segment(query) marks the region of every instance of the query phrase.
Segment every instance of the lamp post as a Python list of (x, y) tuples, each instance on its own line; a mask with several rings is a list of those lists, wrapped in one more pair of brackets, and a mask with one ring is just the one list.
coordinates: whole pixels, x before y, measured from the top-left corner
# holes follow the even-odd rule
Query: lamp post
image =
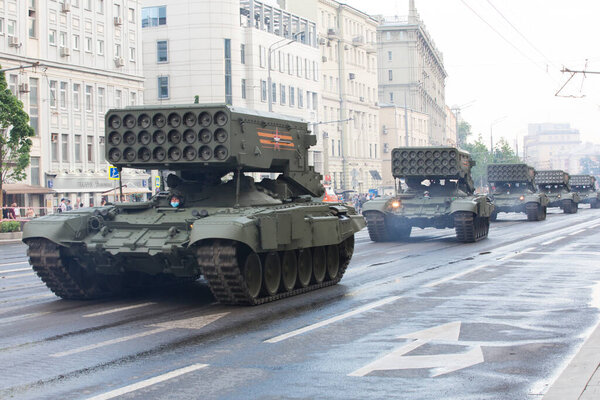
[(503, 116), (493, 121), (490, 125), (490, 153), (493, 154), (493, 126), (505, 119), (507, 118), (507, 116)]
[[(267, 53), (268, 75), (267, 86), (268, 86), (267, 90), (268, 100), (268, 108), (269, 112), (273, 111), (272, 89), (271, 68), (271, 54), (276, 50), (283, 47), (295, 42), (295, 38), (297, 34), (292, 35), (293, 39), (284, 38), (271, 44), (268, 49)], [(278, 44), (287, 40), (288, 42), (275, 47)]]

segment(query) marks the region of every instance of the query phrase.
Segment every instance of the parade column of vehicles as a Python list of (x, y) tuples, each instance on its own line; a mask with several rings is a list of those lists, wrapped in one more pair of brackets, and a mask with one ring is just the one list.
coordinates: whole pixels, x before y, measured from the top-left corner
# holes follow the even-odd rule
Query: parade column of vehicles
[[(309, 132), (306, 121), (223, 105), (195, 105), (156, 107), (135, 107), (109, 111), (106, 116), (106, 156), (109, 163), (117, 167), (166, 170), (174, 172), (167, 179), (169, 190), (160, 192), (147, 202), (123, 203), (64, 212), (36, 219), (25, 225), (23, 236), (33, 268), (54, 294), (67, 299), (87, 299), (119, 294), (135, 289), (149, 290), (156, 286), (204, 277), (217, 300), (227, 304), (259, 304), (336, 284), (342, 277), (353, 254), (354, 234), (365, 226), (365, 220), (351, 207), (314, 201), (324, 193), (321, 178), (308, 163), (308, 149), (316, 143), (316, 137)], [(276, 179), (267, 178), (257, 182), (245, 173), (279, 173)]]
[(535, 178), (535, 182), (539, 190), (547, 195), (549, 200), (548, 207), (558, 207), (562, 209), (564, 213), (572, 214), (577, 212), (580, 199), (579, 193), (575, 192), (572, 192), (569, 183), (569, 174), (561, 170), (541, 170), (536, 173)]
[[(490, 217), (494, 211), (494, 206), (487, 196), (474, 194), (474, 184), (471, 177), (471, 169), (475, 164), (470, 155), (453, 147), (400, 147), (392, 150), (392, 174), (396, 183), (396, 195), (377, 198), (363, 204), (363, 214), (367, 220), (369, 236), (374, 241), (383, 241), (400, 240), (408, 238), (413, 227), (455, 228), (457, 240), (463, 242), (473, 242), (486, 238), (488, 234)], [(400, 179), (404, 179), (405, 189), (398, 188)]]
[(600, 208), (600, 191), (595, 190), (596, 184), (596, 180), (594, 176), (588, 175), (571, 175), (569, 180), (569, 184), (573, 192), (577, 192), (580, 197), (580, 204), (590, 204), (591, 208)]

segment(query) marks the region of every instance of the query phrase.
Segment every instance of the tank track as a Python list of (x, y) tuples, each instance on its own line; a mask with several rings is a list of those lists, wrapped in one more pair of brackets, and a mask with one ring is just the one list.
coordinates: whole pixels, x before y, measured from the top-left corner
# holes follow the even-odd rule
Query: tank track
[(217, 240), (199, 245), (196, 250), (197, 260), (215, 298), (220, 304), (237, 305), (259, 305), (334, 285), (340, 281), (347, 268), (353, 253), (354, 237), (352, 236), (350, 246), (344, 245), (350, 238), (338, 245), (340, 250), (340, 267), (337, 277), (333, 280), (325, 281), (318, 284), (313, 284), (306, 287), (257, 298), (253, 298), (249, 295), (238, 263), (237, 254), (238, 247), (235, 241)]
[(489, 219), (482, 217), (474, 216), (474, 214), (470, 212), (465, 212), (459, 211), (454, 214), (454, 223), (457, 240), (464, 242), (475, 242), (483, 239), (487, 237), (489, 229)]
[(527, 219), (530, 221), (540, 221), (545, 219), (546, 218), (545, 211), (541, 205), (536, 203), (529, 203), (527, 204), (526, 205), (526, 209)]
[(367, 221), (367, 225), (369, 236), (371, 240), (377, 242), (381, 242), (390, 241), (390, 236), (387, 228), (385, 223), (385, 219), (384, 215), (378, 212), (371, 212), (364, 215)]
[(50, 290), (58, 296), (64, 299), (92, 299), (107, 296), (109, 293), (101, 291), (96, 285), (86, 288), (76, 281), (60, 253), (60, 247), (54, 243), (44, 239), (32, 239), (28, 240), (28, 248), (27, 253), (33, 269)]

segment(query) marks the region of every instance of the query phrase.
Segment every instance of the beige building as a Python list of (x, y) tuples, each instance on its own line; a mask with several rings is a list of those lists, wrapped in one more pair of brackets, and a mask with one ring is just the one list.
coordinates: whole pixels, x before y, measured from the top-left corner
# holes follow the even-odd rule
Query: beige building
[[(113, 188), (115, 182), (108, 179), (107, 164), (104, 157), (104, 113), (109, 108), (142, 103), (143, 85), (141, 54), (140, 0), (105, 1), (101, 0), (0, 0), (0, 63), (3, 68), (27, 67), (6, 71), (6, 77), (10, 90), (23, 102), (35, 134), (26, 184), (31, 186), (30, 193), (43, 188), (55, 190), (52, 197), (34, 194), (14, 196), (21, 206), (34, 206), (38, 214), (56, 206), (61, 197), (69, 197), (74, 206), (78, 199), (86, 205), (99, 203), (103, 193)], [(148, 176), (144, 171), (132, 170), (123, 175), (129, 191), (148, 192)], [(38, 61), (40, 66), (33, 68), (27, 68)]]
[(534, 123), (528, 125), (528, 133), (524, 138), (524, 161), (540, 170), (549, 169), (561, 169), (571, 173), (576, 173), (580, 170), (579, 158), (572, 153), (580, 148), (582, 142), (580, 136), (579, 130), (570, 127), (569, 123)]
[(429, 134), (429, 144), (434, 145), (445, 145), (449, 139), (446, 130), (445, 78), (447, 74), (444, 68), (442, 54), (436, 47), (424, 24), (420, 19), (414, 4), (414, 0), (410, 0), (409, 13), (407, 17), (380, 17), (381, 24), (377, 27), (377, 52), (379, 72), (378, 95), (380, 103), (389, 103), (401, 106), (407, 104), (409, 108), (430, 115)]
[(391, 172), (391, 150), (397, 147), (410, 146), (429, 146), (429, 115), (392, 104), (380, 104), (379, 116), (381, 127), (380, 133), (382, 153), (382, 186), (386, 191), (394, 188), (394, 181)]
[(377, 98), (377, 62), (375, 46), (377, 21), (368, 15), (347, 5), (331, 0), (280, 0), (279, 4), (286, 9), (316, 21), (321, 63), (320, 90), (321, 105), (319, 109), (319, 139), (323, 142), (325, 176), (329, 176), (334, 189), (351, 189), (363, 192), (379, 187), (381, 183), (381, 147), (380, 143)]
[(457, 134), (457, 125), (458, 121), (456, 116), (446, 104), (445, 108), (446, 116), (446, 126), (444, 134), (444, 139), (442, 143), (443, 145), (452, 146), (457, 146), (458, 141)]

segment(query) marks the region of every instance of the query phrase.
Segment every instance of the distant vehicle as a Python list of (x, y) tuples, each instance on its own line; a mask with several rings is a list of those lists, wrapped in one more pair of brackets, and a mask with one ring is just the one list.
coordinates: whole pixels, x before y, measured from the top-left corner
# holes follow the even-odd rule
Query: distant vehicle
[(516, 163), (512, 164), (489, 164), (487, 167), (487, 178), (495, 207), (494, 211), (490, 217), (491, 221), (496, 221), (498, 213), (502, 212), (506, 213), (513, 212), (526, 214), (529, 221), (540, 221), (546, 219), (546, 213), (549, 200), (546, 194), (539, 191), (535, 184), (535, 169), (523, 163)]
[(569, 183), (573, 191), (578, 193), (581, 198), (580, 204), (590, 204), (590, 208), (600, 208), (600, 191), (596, 190), (596, 178), (591, 175), (571, 175), (569, 181)]
[(562, 209), (564, 213), (572, 214), (577, 212), (579, 203), (581, 199), (579, 193), (571, 191), (571, 188), (569, 182), (569, 174), (561, 170), (544, 170), (536, 172), (535, 182), (541, 192), (543, 192), (548, 196), (549, 202), (548, 207), (558, 207)]
[(392, 196), (378, 197), (363, 204), (363, 214), (366, 218), (370, 238), (374, 241), (389, 241), (409, 238), (413, 227), (455, 228), (457, 240), (464, 242), (474, 242), (488, 237), (489, 219), (495, 208), (488, 197), (474, 194), (474, 186), (471, 176), (471, 168), (475, 164), (468, 153), (452, 147), (401, 147), (392, 150), (392, 175), (397, 180), (403, 178), (408, 188)]

